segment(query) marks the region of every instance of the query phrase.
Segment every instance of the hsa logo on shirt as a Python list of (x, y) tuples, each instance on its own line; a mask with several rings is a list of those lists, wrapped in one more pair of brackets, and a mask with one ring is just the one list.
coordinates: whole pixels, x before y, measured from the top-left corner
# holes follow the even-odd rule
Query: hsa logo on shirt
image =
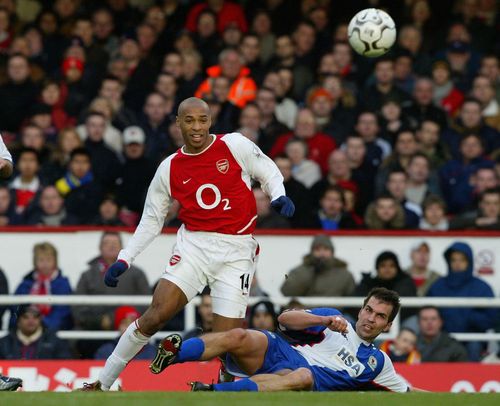
[(342, 347), (337, 353), (336, 355), (339, 360), (355, 374), (355, 376), (359, 376), (363, 372), (364, 368), (363, 366), (357, 359), (346, 347)]

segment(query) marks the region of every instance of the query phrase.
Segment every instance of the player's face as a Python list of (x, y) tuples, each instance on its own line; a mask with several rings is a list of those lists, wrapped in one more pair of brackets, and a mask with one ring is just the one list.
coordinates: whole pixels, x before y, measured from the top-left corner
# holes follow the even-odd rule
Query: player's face
[(195, 105), (186, 107), (182, 114), (177, 117), (177, 124), (180, 128), (185, 145), (185, 151), (189, 153), (198, 153), (205, 149), (209, 144), (211, 140), (209, 136), (209, 131), (211, 124), (211, 118), (208, 110), (203, 105)]
[(366, 304), (361, 309), (358, 315), (358, 319), (356, 323), (356, 332), (362, 339), (370, 342), (374, 340), (380, 333), (389, 331), (389, 330), (393, 322), (389, 322), (389, 317), (392, 311), (392, 305), (380, 301), (374, 297), (371, 297)]

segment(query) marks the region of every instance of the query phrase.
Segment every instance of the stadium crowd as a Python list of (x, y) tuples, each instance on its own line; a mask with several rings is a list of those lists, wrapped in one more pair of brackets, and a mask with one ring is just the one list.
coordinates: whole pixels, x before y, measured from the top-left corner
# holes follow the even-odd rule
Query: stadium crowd
[[(303, 228), (328, 231), (344, 229), (500, 230), (500, 12), (496, 1), (478, 0), (429, 0), (335, 2), (327, 0), (187, 1), (165, 0), (156, 1), (0, 0), (0, 132), (14, 159), (15, 175), (8, 181), (0, 181), (0, 226), (32, 225), (43, 226), (82, 225), (137, 226), (148, 186), (158, 164), (184, 143), (174, 120), (179, 102), (194, 95), (208, 101), (213, 119), (212, 133), (241, 132), (274, 159), (284, 177), (286, 191), (298, 209), (291, 220), (276, 215), (258, 184), (254, 189), (258, 213), (257, 228)], [(322, 234), (314, 239), (310, 253), (291, 271), (281, 290), (285, 296), (363, 296), (374, 286), (385, 286), (405, 296), (494, 296), (489, 286), (472, 276), (473, 256), (468, 244), (454, 244), (444, 253), (450, 270), (437, 273), (428, 269), (430, 248), (425, 242), (411, 248), (411, 268), (402, 270), (396, 253), (384, 251), (374, 260), (375, 273), (365, 275), (357, 286), (346, 262), (336, 257), (331, 240)], [(466, 349), (448, 336), (447, 332), (478, 332), (493, 328), (498, 321), (495, 311), (471, 309), (466, 315), (430, 307), (402, 315), (408, 324), (395, 341), (383, 344), (395, 359), (409, 362), (479, 360), (484, 354), (484, 344), (472, 343)], [(50, 348), (62, 345), (52, 330), (73, 328), (119, 330), (144, 309), (49, 306), (26, 306), (12, 311), (12, 334), (0, 340), (0, 358), (52, 358)], [(114, 291), (97, 282), (122, 247), (118, 233), (104, 233), (98, 255), (73, 288), (57, 264), (57, 248), (46, 242), (34, 246), (34, 268), (15, 289), (15, 294), (151, 294), (151, 289), (141, 269), (126, 273)], [(347, 21), (359, 9), (375, 5), (386, 9), (398, 24), (398, 42), (387, 56), (371, 60), (354, 54), (347, 41)], [(277, 327), (274, 304), (261, 301), (249, 311), (249, 326), (273, 330)], [(111, 343), (79, 342), (72, 350), (77, 357), (108, 357)], [(198, 320), (204, 331), (210, 331), (209, 295), (204, 294)], [(168, 214), (165, 226), (179, 226), (175, 208)], [(182, 314), (164, 329), (183, 330)], [(266, 288), (253, 285), (254, 295), (263, 296)], [(0, 293), (9, 291), (0, 273)]]
[[(346, 23), (355, 11), (374, 2), (288, 1), (155, 1), (1, 0), (0, 5), (0, 131), (15, 160), (15, 176), (0, 187), (0, 225), (137, 225), (148, 185), (159, 162), (183, 144), (174, 120), (178, 103), (193, 94), (206, 100), (212, 109), (214, 133), (241, 132), (275, 160), (284, 176), (287, 193), (297, 205), (296, 216), (290, 220), (276, 217), (256, 185), (259, 214), (258, 228), (359, 229), (500, 229), (500, 122), (499, 13), (495, 1), (437, 1), (375, 2), (393, 15), (398, 27), (398, 42), (386, 57), (371, 59), (355, 55), (347, 42)], [(167, 218), (167, 225), (177, 225), (174, 209)]]

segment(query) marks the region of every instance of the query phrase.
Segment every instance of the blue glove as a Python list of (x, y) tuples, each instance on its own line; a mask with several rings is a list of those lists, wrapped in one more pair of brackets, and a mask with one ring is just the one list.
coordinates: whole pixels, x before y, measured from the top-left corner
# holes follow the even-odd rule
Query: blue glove
[(116, 287), (118, 283), (118, 277), (124, 273), (130, 266), (126, 262), (122, 260), (118, 260), (118, 261), (112, 264), (107, 270), (104, 277), (104, 282), (106, 286), (112, 287)]
[(288, 217), (292, 217), (295, 211), (295, 207), (294, 204), (291, 199), (286, 196), (280, 196), (280, 197), (276, 199), (271, 202), (271, 206), (279, 213), (283, 216)]

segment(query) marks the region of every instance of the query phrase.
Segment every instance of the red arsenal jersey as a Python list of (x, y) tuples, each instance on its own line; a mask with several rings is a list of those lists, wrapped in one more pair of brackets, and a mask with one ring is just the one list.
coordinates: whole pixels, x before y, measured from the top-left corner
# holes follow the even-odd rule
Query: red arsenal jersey
[(181, 149), (168, 157), (160, 164), (149, 187), (141, 220), (134, 234), (118, 257), (131, 264), (136, 256), (145, 249), (161, 230), (172, 199), (177, 199), (181, 207), (179, 216), (188, 230), (238, 235), (250, 234), (254, 230), (257, 216), (255, 199), (251, 190), (251, 179), (256, 179), (272, 201), (285, 194), (282, 175), (273, 161), (268, 157), (251, 141), (238, 133), (230, 133), (222, 136), (211, 135), (213, 141), (205, 150), (197, 154), (188, 154)]
[(255, 199), (249, 184), (243, 178), (243, 171), (231, 152), (226, 142), (222, 141), (222, 136), (216, 136), (212, 144), (205, 150), (198, 154), (187, 154), (180, 149), (172, 160), (170, 170), (170, 178), (171, 196), (180, 202), (179, 218), (189, 231), (205, 231), (229, 234), (250, 234), (254, 229), (257, 216)]

